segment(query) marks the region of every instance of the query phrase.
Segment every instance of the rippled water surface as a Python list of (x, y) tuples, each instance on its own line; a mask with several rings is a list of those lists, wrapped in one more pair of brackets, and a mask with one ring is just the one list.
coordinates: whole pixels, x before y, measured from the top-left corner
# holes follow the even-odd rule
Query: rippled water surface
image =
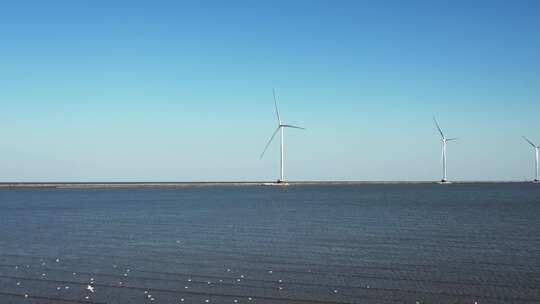
[(479, 184), (427, 185), (292, 186), (284, 188), (266, 187), (199, 187), (179, 189), (0, 189), (0, 303), (349, 303), (540, 303), (540, 186), (531, 184)]

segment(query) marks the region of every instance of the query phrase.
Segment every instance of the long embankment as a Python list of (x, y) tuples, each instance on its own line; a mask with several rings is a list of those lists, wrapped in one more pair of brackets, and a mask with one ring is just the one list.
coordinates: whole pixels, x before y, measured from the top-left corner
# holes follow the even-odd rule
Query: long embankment
[[(293, 181), (285, 183), (281, 183), (258, 181), (249, 181), (247, 182), (8, 182), (0, 183), (0, 189), (19, 188), (61, 188), (92, 189), (129, 188), (176, 188), (199, 187), (213, 187), (217, 186), (228, 187), (257, 186), (268, 186), (311, 185), (315, 186), (336, 185), (361, 185), (394, 184), (437, 184), (437, 182), (429, 181)], [(481, 184), (504, 183), (521, 183), (517, 181), (461, 181), (452, 183), (457, 184)]]
[(196, 187), (219, 186), (252, 186), (263, 185), (266, 183), (256, 182), (87, 182), (62, 182), (40, 183), (25, 182), (23, 183), (0, 183), (0, 189), (3, 188), (78, 188), (82, 189), (105, 188), (177, 188)]

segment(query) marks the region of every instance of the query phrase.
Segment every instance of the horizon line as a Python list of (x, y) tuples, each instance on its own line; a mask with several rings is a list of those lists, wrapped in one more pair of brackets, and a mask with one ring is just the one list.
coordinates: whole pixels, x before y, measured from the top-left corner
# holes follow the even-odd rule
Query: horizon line
[[(280, 185), (273, 181), (211, 181), (167, 182), (148, 182), (144, 181), (132, 182), (120, 181), (122, 182), (84, 182), (81, 181), (77, 182), (0, 182), (0, 189), (27, 188), (77, 188), (81, 189), (104, 188), (179, 188), (213, 186), (263, 186)], [(286, 185), (295, 186), (313, 186), (317, 185), (321, 186), (342, 185), (390, 185), (439, 184), (441, 180), (421, 181), (368, 181), (352, 180), (330, 181), (319, 180), (321, 181), (286, 181)], [(512, 181), (482, 180), (464, 180), (460, 181), (451, 181), (452, 184), (504, 184), (533, 183), (533, 180)]]

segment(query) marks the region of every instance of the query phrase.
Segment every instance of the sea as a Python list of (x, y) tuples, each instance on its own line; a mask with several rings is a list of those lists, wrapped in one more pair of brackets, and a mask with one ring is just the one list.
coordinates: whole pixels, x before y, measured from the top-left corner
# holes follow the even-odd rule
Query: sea
[(115, 189), (0, 189), (0, 303), (253, 303), (540, 303), (540, 185), (529, 183), (471, 183), (446, 185), (423, 184), (291, 185), (287, 187), (253, 186), (215, 186), (172, 188)]

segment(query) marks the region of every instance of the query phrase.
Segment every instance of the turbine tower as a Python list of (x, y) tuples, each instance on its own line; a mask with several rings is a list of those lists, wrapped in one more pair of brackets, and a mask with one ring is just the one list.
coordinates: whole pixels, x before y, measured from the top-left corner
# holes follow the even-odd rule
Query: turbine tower
[(535, 160), (536, 169), (535, 172), (535, 177), (534, 182), (537, 183), (539, 182), (539, 152), (540, 146), (535, 145), (534, 143), (524, 136), (523, 137), (535, 150), (536, 157)]
[(260, 157), (261, 158), (263, 157), (267, 149), (274, 138), (279, 131), (281, 139), (280, 145), (280, 175), (277, 183), (284, 183), (284, 128), (292, 128), (305, 130), (304, 128), (288, 124), (282, 123), (277, 104), (277, 100), (276, 96), (275, 89), (273, 89), (273, 95), (276, 115), (278, 124), (276, 129), (272, 135), (270, 139), (266, 145)]
[(433, 118), (434, 122), (441, 136), (442, 146), (442, 157), (443, 175), (441, 181), (441, 183), (448, 183), (447, 178), (447, 166), (446, 159), (447, 151), (446, 153), (447, 142), (452, 141), (458, 139), (456, 138), (446, 138), (437, 121), (434, 116)]

